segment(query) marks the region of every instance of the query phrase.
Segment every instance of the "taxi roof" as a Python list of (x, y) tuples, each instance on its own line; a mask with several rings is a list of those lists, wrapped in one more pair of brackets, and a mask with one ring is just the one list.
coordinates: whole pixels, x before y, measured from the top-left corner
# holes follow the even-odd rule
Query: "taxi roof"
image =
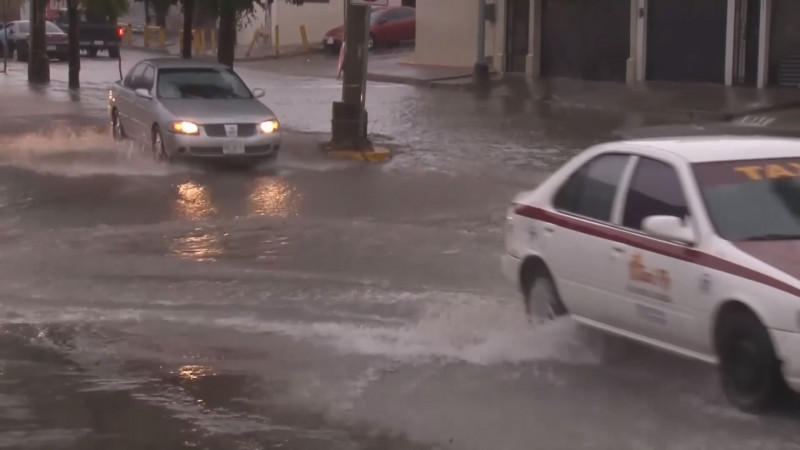
[[(761, 159), (800, 157), (800, 138), (771, 137), (767, 136), (733, 136), (717, 135), (719, 136), (679, 136), (641, 139), (621, 141), (625, 146), (633, 147), (646, 152), (648, 148), (655, 149), (672, 153), (686, 160), (690, 163), (714, 162)], [(616, 146), (612, 143), (607, 145), (620, 150), (618, 142)]]

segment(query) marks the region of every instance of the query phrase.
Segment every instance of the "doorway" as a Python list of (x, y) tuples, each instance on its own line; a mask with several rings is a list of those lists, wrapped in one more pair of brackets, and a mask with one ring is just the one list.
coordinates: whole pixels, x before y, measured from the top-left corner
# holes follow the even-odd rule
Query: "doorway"
[(506, 14), (506, 72), (511, 72), (524, 73), (526, 70), (526, 62), (529, 49), (529, 40), (530, 0), (508, 0)]

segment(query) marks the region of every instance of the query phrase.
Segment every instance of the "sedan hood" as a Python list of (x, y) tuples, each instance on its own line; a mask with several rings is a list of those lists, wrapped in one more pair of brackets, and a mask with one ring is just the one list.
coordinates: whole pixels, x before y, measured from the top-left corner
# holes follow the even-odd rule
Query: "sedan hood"
[(179, 120), (193, 121), (199, 124), (218, 123), (255, 123), (276, 118), (271, 110), (257, 99), (223, 100), (193, 100), (161, 100), (162, 105)]
[(780, 241), (755, 241), (737, 242), (733, 244), (741, 250), (781, 271), (794, 277), (800, 279), (800, 240), (782, 240)]

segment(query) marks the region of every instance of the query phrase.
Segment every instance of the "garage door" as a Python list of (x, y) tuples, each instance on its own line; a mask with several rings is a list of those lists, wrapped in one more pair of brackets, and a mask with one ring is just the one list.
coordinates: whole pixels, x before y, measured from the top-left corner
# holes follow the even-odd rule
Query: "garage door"
[(725, 69), (727, 10), (727, 0), (648, 0), (647, 41), (647, 80), (724, 83)]
[(624, 82), (626, 78), (626, 68), (630, 50), (630, 5), (629, 1), (613, 0), (544, 0), (542, 4), (542, 75), (546, 77), (563, 77), (580, 79)]
[(778, 84), (783, 86), (800, 87), (800, 0), (773, 0), (772, 22), (771, 27), (769, 63), (770, 84)]

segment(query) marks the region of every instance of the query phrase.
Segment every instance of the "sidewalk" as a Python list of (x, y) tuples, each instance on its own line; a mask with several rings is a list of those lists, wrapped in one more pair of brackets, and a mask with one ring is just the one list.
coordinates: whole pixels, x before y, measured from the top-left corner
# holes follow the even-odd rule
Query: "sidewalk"
[[(800, 89), (778, 88), (761, 89), (694, 83), (645, 82), (634, 85), (611, 82), (601, 82), (565, 79), (533, 79), (522, 75), (493, 73), (490, 91), (485, 96), (533, 100), (555, 106), (593, 110), (621, 112), (631, 112), (678, 117), (691, 120), (726, 120), (742, 115), (800, 106)], [(412, 52), (407, 49), (374, 51), (369, 57), (367, 80), (377, 82), (385, 82), (454, 90), (473, 91), (472, 68), (460, 68), (416, 65), (411, 62)], [(333, 78), (337, 75), (337, 55), (318, 53), (301, 57), (242, 64), (249, 69), (298, 76)]]
[[(260, 42), (253, 46), (252, 50), (248, 55), (249, 43), (237, 45), (235, 51), (235, 61), (239, 62), (268, 60), (285, 58), (317, 52), (323, 50), (321, 44), (311, 43), (308, 50), (301, 45), (296, 45), (282, 46), (277, 53), (274, 46), (269, 46)], [(133, 33), (130, 43), (123, 43), (123, 47), (133, 49), (176, 56), (180, 56), (180, 37), (176, 34), (167, 34), (165, 38), (165, 46), (161, 47), (157, 41), (149, 43), (149, 48), (144, 47), (144, 36), (140, 33)], [(216, 58), (216, 50), (212, 49), (210, 43), (206, 41), (206, 48), (204, 53), (198, 56), (203, 57)]]

